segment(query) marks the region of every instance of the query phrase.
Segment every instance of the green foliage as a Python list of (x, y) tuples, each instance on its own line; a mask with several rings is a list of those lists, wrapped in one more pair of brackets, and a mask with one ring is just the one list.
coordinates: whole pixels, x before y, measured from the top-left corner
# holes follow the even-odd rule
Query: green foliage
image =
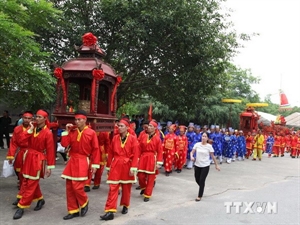
[(27, 108), (35, 109), (46, 103), (53, 101), (54, 85), (54, 80), (49, 74), (46, 69), (46, 65), (49, 55), (48, 53), (41, 51), (40, 45), (36, 40), (39, 34), (34, 32), (44, 28), (50, 29), (51, 25), (50, 22), (56, 18), (58, 13), (48, 1), (42, 0), (38, 1), (30, 0), (10, 0), (8, 1), (0, 1), (0, 90), (0, 94), (2, 101), (6, 101), (13, 106), (23, 106), (25, 110)]
[(238, 46), (236, 33), (227, 30), (231, 26), (225, 22), (227, 17), (219, 13), (220, 1), (216, 0), (208, 1), (203, 0), (199, 1), (169, 0), (160, 1), (154, 0), (141, 0), (137, 1), (117, 0), (85, 1), (83, 5), (82, 0), (52, 0), (55, 6), (64, 12), (64, 20), (57, 24), (55, 32), (44, 32), (50, 42), (43, 42), (44, 49), (50, 49), (54, 52), (53, 57), (54, 62), (62, 63), (65, 59), (76, 56), (71, 48), (74, 44), (81, 45), (81, 35), (87, 32), (93, 32), (99, 39), (100, 46), (106, 50), (107, 54), (105, 60), (115, 68), (118, 73), (123, 73), (123, 81), (118, 90), (118, 103), (120, 107), (125, 102), (130, 102), (139, 98), (143, 95), (149, 96), (166, 105), (171, 109), (176, 109), (179, 116), (183, 118), (190, 117), (190, 102), (194, 101), (194, 96), (206, 96), (213, 92), (218, 86), (223, 84), (226, 77), (225, 70), (229, 60), (235, 53)]

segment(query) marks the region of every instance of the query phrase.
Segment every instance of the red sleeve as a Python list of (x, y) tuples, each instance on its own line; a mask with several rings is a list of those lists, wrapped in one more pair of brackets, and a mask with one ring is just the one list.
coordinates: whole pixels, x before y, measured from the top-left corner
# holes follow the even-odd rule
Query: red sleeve
[(96, 167), (96, 166), (98, 167), (100, 163), (100, 152), (98, 139), (96, 134), (94, 130), (92, 130), (93, 133), (91, 141), (91, 145), (92, 149), (91, 151), (91, 155), (92, 163), (91, 161), (92, 167)]
[(158, 140), (157, 143), (158, 147), (157, 145), (157, 162), (158, 162), (162, 163), (163, 161), (163, 148), (161, 142), (160, 137), (156, 140)]
[(131, 134), (132, 144), (132, 154), (133, 154), (131, 166), (133, 168), (137, 168), (138, 166), (138, 161), (140, 154), (140, 150), (139, 143), (136, 137), (132, 135)]
[(17, 138), (16, 139), (17, 131), (18, 127), (15, 127), (14, 130), (12, 138), (10, 141), (10, 146), (8, 151), (7, 154), (6, 158), (9, 160), (13, 160), (15, 156), (17, 149), (18, 148), (16, 140)]
[(108, 150), (108, 157), (106, 167), (109, 168), (110, 168), (111, 163), (114, 156), (114, 152), (113, 150), (116, 139), (119, 138), (119, 135), (115, 135), (113, 138), (113, 139), (110, 146)]
[(54, 142), (52, 132), (49, 130), (48, 130), (46, 138), (46, 150), (47, 164), (48, 168), (54, 168), (56, 160), (55, 161), (56, 155), (56, 148), (54, 148)]
[(61, 145), (64, 147), (66, 147), (70, 145), (71, 141), (71, 140), (70, 136), (72, 131), (69, 132), (69, 133), (65, 133), (65, 135), (63, 131), (61, 139)]

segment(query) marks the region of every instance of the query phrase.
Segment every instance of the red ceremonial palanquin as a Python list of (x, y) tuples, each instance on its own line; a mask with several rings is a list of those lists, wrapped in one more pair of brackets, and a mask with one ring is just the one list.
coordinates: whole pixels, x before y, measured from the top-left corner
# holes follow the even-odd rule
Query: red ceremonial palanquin
[(144, 190), (144, 197), (150, 198), (152, 195), (152, 193), (157, 172), (157, 164), (162, 165), (163, 156), (162, 155), (162, 145), (159, 132), (157, 129), (157, 131), (151, 138), (149, 134), (142, 135), (142, 136), (139, 141), (140, 145), (140, 150), (138, 172), (139, 184), (141, 188), (141, 190)]
[(98, 140), (95, 131), (85, 126), (83, 130), (79, 132), (79, 129), (70, 130), (66, 135), (62, 132), (61, 145), (65, 147), (70, 145), (69, 156), (69, 160), (61, 176), (62, 178), (66, 179), (67, 204), (68, 212), (71, 214), (79, 212), (79, 206), (82, 208), (88, 204), (88, 198), (84, 190), (84, 186), (89, 175), (89, 171), (91, 167), (95, 168), (99, 168), (100, 160), (100, 154)]
[(21, 171), (24, 177), (20, 192), (21, 197), (22, 197), (18, 204), (18, 208), (26, 208), (30, 207), (32, 200), (39, 200), (43, 198), (40, 188), (39, 181), (40, 178), (44, 178), (44, 173), (46, 162), (49, 169), (55, 168), (55, 161), (54, 142), (52, 133), (49, 128), (45, 125), (38, 133), (35, 127), (33, 133), (28, 133), (28, 130), (23, 131), (19, 136), (18, 142), (23, 143), (28, 143), (28, 146), (25, 151), (23, 157), (23, 165)]
[(184, 135), (180, 135), (178, 136), (177, 137), (176, 144), (175, 161), (175, 168), (176, 166), (177, 170), (181, 170), (183, 167), (186, 161), (186, 157), (188, 148), (188, 140), (186, 136)]
[(165, 137), (163, 145), (164, 163), (165, 170), (168, 174), (169, 173), (172, 171), (172, 165), (173, 167), (175, 153), (177, 136), (173, 133), (170, 133), (165, 136)]
[[(20, 142), (20, 137), (21, 133), (25, 131), (27, 129), (22, 125), (20, 125), (16, 127), (15, 126), (12, 138), (10, 143), (10, 147), (6, 157), (9, 160), (14, 160), (14, 169), (18, 172), (18, 176), (20, 183), (20, 187), (21, 185), (23, 180), (23, 176), (21, 172), (20, 173), (23, 163), (23, 156), (25, 151), (28, 146), (28, 141), (22, 142)], [(20, 196), (17, 196), (17, 198), (20, 198)]]
[(274, 141), (273, 150), (274, 156), (278, 156), (279, 154), (279, 150), (281, 146), (281, 141), (282, 137), (280, 135), (276, 134), (274, 137)]
[(127, 133), (126, 139), (123, 144), (121, 140), (120, 133), (114, 136), (109, 149), (107, 162), (106, 166), (109, 171), (107, 182), (110, 186), (107, 200), (105, 207), (105, 212), (117, 212), (117, 206), (118, 192), (120, 184), (122, 185), (122, 195), (120, 205), (126, 206), (128, 208), (130, 204), (130, 199), (131, 189), (132, 183), (136, 183), (136, 175), (131, 176), (129, 171), (137, 170), (139, 150), (139, 144), (136, 137)]

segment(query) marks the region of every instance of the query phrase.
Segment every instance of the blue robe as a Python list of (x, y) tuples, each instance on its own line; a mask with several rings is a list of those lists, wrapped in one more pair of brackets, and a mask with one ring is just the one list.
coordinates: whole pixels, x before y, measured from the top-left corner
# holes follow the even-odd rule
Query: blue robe
[(246, 153), (246, 140), (244, 136), (242, 135), (241, 135), (237, 137), (237, 141), (238, 145), (236, 146), (238, 146), (237, 153), (238, 157), (243, 157)]
[(266, 141), (266, 153), (271, 154), (272, 154), (272, 150), (274, 143), (274, 137), (272, 136), (268, 136), (267, 140)]
[(188, 132), (187, 131), (186, 136), (188, 140), (188, 146), (187, 159), (190, 160), (190, 152), (191, 152), (193, 148), (196, 135), (196, 134), (193, 130), (192, 132)]
[(222, 150), (223, 138), (223, 134), (220, 132), (215, 132), (210, 135), (210, 139), (214, 140), (213, 141), (212, 148), (213, 146), (214, 151), (214, 155), (217, 156), (222, 156)]

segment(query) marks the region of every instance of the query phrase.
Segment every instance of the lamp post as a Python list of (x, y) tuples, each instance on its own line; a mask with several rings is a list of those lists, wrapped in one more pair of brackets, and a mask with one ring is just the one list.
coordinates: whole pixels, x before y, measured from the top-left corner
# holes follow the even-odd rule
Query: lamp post
[(230, 104), (229, 115), (229, 120), (227, 126), (227, 127), (231, 127), (231, 120), (232, 108), (232, 104), (235, 103), (241, 103), (242, 101), (243, 100), (235, 99), (222, 99), (223, 104), (224, 103), (228, 103)]

